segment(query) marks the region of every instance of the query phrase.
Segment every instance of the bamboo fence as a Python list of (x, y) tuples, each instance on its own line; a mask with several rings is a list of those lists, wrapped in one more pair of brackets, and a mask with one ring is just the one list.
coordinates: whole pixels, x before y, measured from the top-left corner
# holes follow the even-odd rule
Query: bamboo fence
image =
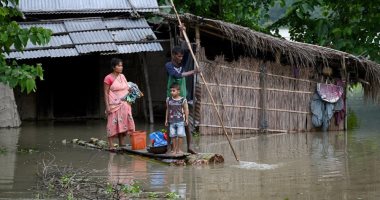
[[(226, 62), (222, 56), (219, 56), (213, 62), (201, 57), (202, 74), (203, 73), (227, 128), (232, 129), (234, 133), (253, 133), (261, 131), (270, 132), (293, 132), (314, 131), (316, 130), (311, 123), (310, 100), (316, 88), (317, 82), (313, 81), (314, 67), (295, 69), (290, 66), (286, 66), (282, 65), (277, 62), (263, 61), (252, 58), (242, 58), (236, 61), (230, 62)], [(198, 123), (199, 130), (201, 134), (222, 134), (221, 126), (213, 109), (211, 100), (205, 89), (204, 83), (198, 80), (196, 84), (196, 90), (195, 95), (197, 100), (195, 105), (194, 114), (195, 119)], [(342, 130), (344, 123), (336, 126), (331, 119), (329, 130)], [(293, 77), (297, 74), (296, 78)]]

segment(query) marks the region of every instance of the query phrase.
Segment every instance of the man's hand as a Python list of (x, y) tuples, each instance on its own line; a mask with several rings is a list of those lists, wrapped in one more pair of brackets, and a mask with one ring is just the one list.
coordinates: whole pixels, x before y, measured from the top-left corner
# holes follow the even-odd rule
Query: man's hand
[(194, 70), (194, 74), (197, 74), (201, 72), (199, 68), (197, 67), (195, 67)]
[(185, 124), (187, 127), (189, 123), (187, 118), (186, 120), (185, 123)]
[(186, 27), (182, 24), (180, 25), (179, 26), (180, 31), (185, 31), (186, 33)]
[(165, 126), (168, 126), (168, 122), (169, 121), (165, 120)]

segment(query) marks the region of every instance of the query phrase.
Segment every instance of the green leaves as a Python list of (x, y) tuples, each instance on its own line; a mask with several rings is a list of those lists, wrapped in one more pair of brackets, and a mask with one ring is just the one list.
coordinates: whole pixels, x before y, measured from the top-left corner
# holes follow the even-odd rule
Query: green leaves
[(284, 26), (289, 28), (292, 39), (301, 42), (316, 44), (329, 47), (357, 55), (368, 57), (373, 60), (380, 63), (380, 46), (378, 33), (380, 32), (380, 27), (378, 24), (380, 20), (380, 5), (379, 1), (362, 1), (356, 0), (352, 1), (340, 0), (331, 1), (327, 0), (313, 0), (307, 1), (297, 0), (287, 9), (287, 13), (270, 28), (274, 30)]
[[(218, 19), (248, 27), (265, 32), (269, 32), (268, 30), (260, 26), (264, 18), (269, 18), (268, 13), (269, 8), (274, 6), (277, 0), (258, 0), (254, 1), (250, 0), (190, 0), (192, 1), (175, 0), (174, 2), (177, 8), (182, 12), (189, 12), (193, 14), (210, 18)], [(285, 4), (285, 0), (284, 0), (283, 4)]]
[(19, 0), (0, 0), (5, 6), (0, 8), (0, 78), (0, 82), (7, 84), (13, 88), (19, 86), (21, 90), (29, 93), (36, 90), (36, 78), (43, 80), (43, 70), (40, 63), (35, 66), (23, 64), (19, 64), (15, 61), (10, 61), (5, 58), (5, 53), (9, 53), (14, 50), (23, 51), (29, 42), (35, 45), (46, 45), (50, 40), (53, 31), (41, 27), (21, 28), (17, 22), (13, 20), (14, 17), (22, 15), (15, 7), (9, 5), (17, 5)]

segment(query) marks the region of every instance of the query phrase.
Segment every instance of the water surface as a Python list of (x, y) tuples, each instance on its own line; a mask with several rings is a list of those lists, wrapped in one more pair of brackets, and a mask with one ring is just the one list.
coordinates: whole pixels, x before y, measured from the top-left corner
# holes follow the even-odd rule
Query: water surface
[[(64, 139), (97, 137), (105, 139), (105, 121), (67, 122), (52, 122), (24, 123), (21, 129), (0, 129), (0, 146), (6, 148), (7, 152), (0, 155), (0, 198), (6, 199), (27, 198), (33, 198), (33, 193), (30, 189), (35, 185), (36, 180), (37, 162), (54, 158), (56, 164), (66, 165), (70, 164), (76, 167), (101, 170), (98, 176), (104, 176), (111, 181), (128, 183), (132, 180), (138, 180), (147, 191), (171, 191), (176, 192), (186, 199), (334, 199), (380, 199), (380, 121), (379, 115), (380, 107), (369, 105), (364, 105), (361, 99), (353, 99), (350, 103), (350, 108), (354, 115), (350, 122), (358, 125), (354, 130), (346, 132), (280, 134), (268, 135), (241, 135), (233, 137), (233, 144), (243, 163), (237, 163), (224, 136), (207, 136), (195, 138), (196, 150), (200, 152), (211, 152), (223, 154), (226, 160), (224, 165), (197, 167), (192, 166), (182, 167), (172, 167), (135, 156), (119, 155), (101, 151), (88, 149), (79, 146), (65, 145), (60, 142)], [(17, 153), (17, 148), (36, 148), (40, 151), (29, 154)], [(138, 124), (138, 129), (152, 131), (162, 127)]]

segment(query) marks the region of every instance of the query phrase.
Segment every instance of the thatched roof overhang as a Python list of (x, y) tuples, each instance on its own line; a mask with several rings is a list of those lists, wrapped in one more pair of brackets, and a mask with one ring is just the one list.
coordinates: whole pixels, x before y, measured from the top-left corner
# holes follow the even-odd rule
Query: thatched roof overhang
[[(375, 102), (380, 102), (380, 64), (374, 62), (362, 57), (358, 57), (348, 53), (325, 47), (292, 41), (290, 41), (252, 30), (246, 27), (218, 20), (205, 18), (186, 13), (180, 16), (182, 22), (192, 25), (198, 25), (202, 31), (224, 39), (227, 39), (241, 44), (246, 47), (245, 51), (253, 56), (257, 54), (258, 51), (271, 52), (276, 56), (282, 56), (288, 61), (290, 65), (298, 67), (321, 67), (326, 66), (341, 69), (356, 77), (351, 77), (351, 80), (362, 81), (365, 92), (365, 96)], [(176, 16), (171, 14), (159, 13), (160, 16), (170, 21), (177, 21)]]

